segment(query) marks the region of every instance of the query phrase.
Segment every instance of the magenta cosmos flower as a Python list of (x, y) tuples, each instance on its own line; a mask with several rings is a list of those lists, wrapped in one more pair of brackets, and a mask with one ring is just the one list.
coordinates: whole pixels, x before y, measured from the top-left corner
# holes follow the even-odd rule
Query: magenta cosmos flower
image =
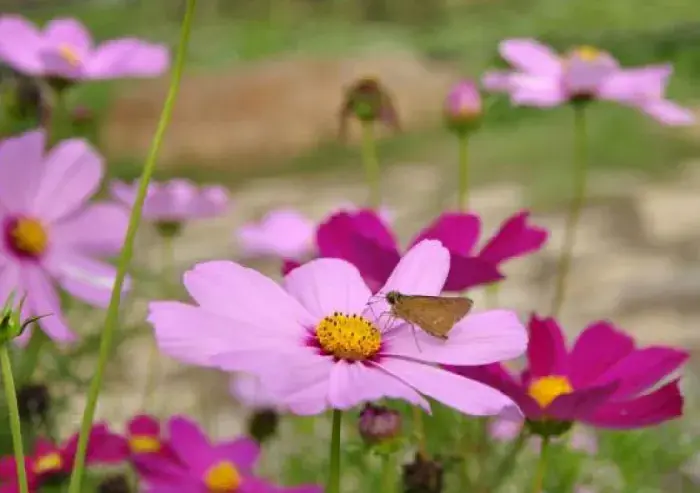
[(132, 77), (152, 77), (160, 75), (169, 67), (169, 55), (166, 46), (151, 44), (137, 39), (127, 38), (109, 41), (95, 46), (90, 34), (77, 19), (57, 19), (50, 22), (41, 30), (25, 19), (16, 15), (0, 16), (0, 59), (18, 71), (31, 76), (57, 78), (71, 81), (109, 79)]
[[(468, 414), (491, 415), (513, 403), (497, 390), (437, 367), (435, 363), (474, 365), (514, 358), (525, 350), (526, 332), (513, 312), (498, 310), (469, 315), (456, 323), (445, 343), (387, 315), (388, 306), (385, 300), (374, 296), (355, 267), (342, 259), (316, 259), (296, 269), (286, 276), (283, 287), (256, 271), (232, 262), (220, 261), (204, 262), (185, 274), (184, 283), (197, 306), (171, 301), (151, 302), (148, 319), (155, 329), (157, 341), (163, 352), (188, 363), (259, 375), (264, 386), (293, 412), (300, 414), (318, 414), (329, 408), (343, 409), (385, 397), (402, 399), (429, 409), (426, 395)], [(416, 245), (401, 259), (380, 292), (397, 291), (408, 294), (439, 295), (450, 267), (449, 251), (437, 241), (425, 241)]]
[[(143, 208), (143, 217), (148, 220), (161, 223), (181, 223), (189, 220), (206, 218), (218, 216), (226, 212), (229, 202), (228, 192), (224, 187), (216, 185), (199, 187), (191, 181), (183, 179), (174, 179), (167, 182), (149, 184)], [(135, 182), (130, 184), (119, 181), (115, 181), (110, 184), (111, 196), (128, 207), (132, 207), (137, 195), (139, 183)]]
[(658, 65), (629, 69), (621, 67), (610, 54), (588, 46), (576, 48), (563, 58), (550, 48), (532, 39), (510, 39), (502, 42), (499, 49), (501, 55), (516, 71), (487, 73), (483, 81), (486, 88), (492, 91), (510, 93), (513, 104), (542, 107), (556, 106), (574, 100), (599, 99), (613, 101), (639, 109), (666, 125), (689, 125), (695, 121), (691, 111), (665, 99), (666, 87), (673, 68), (669, 65)]
[(149, 473), (142, 474), (141, 478), (146, 484), (146, 492), (151, 493), (289, 493), (321, 493), (321, 488), (314, 486), (303, 486), (291, 488), (281, 488), (254, 476), (253, 469), (258, 459), (260, 450), (256, 442), (248, 438), (241, 438), (216, 444), (211, 443), (195, 423), (184, 417), (172, 417), (168, 423), (168, 441), (177, 457), (178, 461), (173, 461), (158, 455), (151, 455), (143, 459)]
[[(498, 281), (504, 278), (499, 269), (500, 264), (512, 258), (523, 256), (542, 248), (548, 236), (547, 230), (528, 224), (529, 211), (522, 211), (507, 219), (479, 251), (474, 251), (480, 236), (481, 221), (478, 215), (463, 213), (444, 213), (415, 237), (410, 244), (414, 245), (425, 239), (438, 239), (450, 252), (450, 270), (443, 289), (450, 291), (461, 291), (465, 289)], [(362, 210), (355, 212), (341, 212), (334, 215), (319, 226), (316, 236), (320, 256), (345, 259), (357, 267), (370, 287), (375, 290), (384, 284), (399, 261), (401, 256), (398, 244), (394, 234), (383, 219), (371, 210)]]
[(596, 427), (624, 429), (651, 426), (681, 416), (683, 403), (677, 378), (655, 390), (649, 391), (677, 370), (688, 358), (687, 352), (664, 347), (635, 348), (633, 339), (606, 322), (597, 322), (590, 325), (579, 335), (571, 352), (567, 351), (564, 335), (555, 319), (532, 316), (529, 322), (528, 367), (518, 376), (512, 376), (502, 365), (490, 365), (478, 368), (459, 368), (455, 371), (493, 386), (511, 397), (529, 421), (582, 422)]
[[(25, 463), (31, 492), (36, 491), (45, 483), (53, 480), (67, 478), (72, 469), (77, 448), (78, 435), (76, 434), (64, 443), (60, 445), (56, 445), (44, 439), (38, 439), (30, 456), (25, 457)], [(119, 436), (110, 432), (104, 424), (99, 424), (94, 426), (89, 437), (86, 461), (87, 465), (108, 464), (115, 464), (126, 459)], [(4, 482), (0, 488), (1, 493), (12, 493), (20, 491), (17, 481), (16, 463), (13, 456), (0, 457), (0, 482)]]
[(154, 477), (158, 475), (159, 470), (149, 470), (149, 457), (155, 455), (169, 461), (178, 462), (177, 457), (167, 440), (162, 436), (160, 423), (155, 417), (143, 414), (135, 416), (129, 421), (122, 445), (125, 455), (129, 456), (134, 467), (140, 474), (145, 476)]
[(107, 307), (116, 272), (112, 266), (97, 260), (98, 257), (117, 253), (121, 247), (128, 223), (128, 217), (122, 206), (106, 203), (87, 203), (90, 197), (97, 192), (104, 172), (102, 158), (82, 139), (65, 140), (53, 148), (45, 158), (44, 151), (46, 143), (45, 134), (41, 131), (32, 131), (0, 143), (0, 219), (2, 226), (2, 237), (0, 241), (0, 299), (7, 299), (11, 291), (27, 296), (22, 319), (32, 316), (46, 316), (38, 324), (55, 341), (71, 341), (74, 337), (63, 317), (55, 283), (71, 295), (96, 306)]

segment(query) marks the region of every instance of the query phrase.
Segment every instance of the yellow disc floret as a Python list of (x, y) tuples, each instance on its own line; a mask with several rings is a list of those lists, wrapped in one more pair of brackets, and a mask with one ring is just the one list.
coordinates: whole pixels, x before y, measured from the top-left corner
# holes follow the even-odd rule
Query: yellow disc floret
[(11, 240), (15, 249), (24, 254), (31, 256), (38, 256), (45, 251), (48, 243), (48, 235), (43, 225), (35, 219), (29, 218), (18, 218), (10, 231)]
[(205, 473), (204, 482), (209, 491), (213, 493), (229, 493), (237, 491), (241, 483), (241, 476), (235, 465), (228, 461), (220, 461), (209, 468)]
[(331, 354), (340, 359), (355, 361), (365, 360), (374, 356), (379, 350), (381, 346), (381, 333), (373, 323), (359, 315), (347, 315), (336, 311), (334, 314), (323, 319), (316, 328), (316, 336), (319, 344), (326, 353)]
[(571, 384), (567, 378), (562, 376), (547, 376), (533, 380), (528, 389), (529, 394), (543, 409), (550, 405), (555, 399), (561, 395), (570, 394), (574, 390)]

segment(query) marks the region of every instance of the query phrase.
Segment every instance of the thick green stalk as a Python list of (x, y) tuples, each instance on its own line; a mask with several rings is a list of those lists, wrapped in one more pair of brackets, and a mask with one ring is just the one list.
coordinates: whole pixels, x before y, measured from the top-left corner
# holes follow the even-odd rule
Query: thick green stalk
[(588, 157), (587, 156), (587, 134), (585, 108), (585, 104), (579, 103), (574, 106), (574, 193), (568, 215), (565, 232), (564, 240), (558, 265), (557, 276), (552, 307), (552, 316), (557, 317), (564, 303), (568, 278), (574, 249), (576, 232), (581, 213), (586, 199)]
[(341, 478), (340, 474), (341, 438), (342, 410), (333, 410), (332, 427), (332, 432), (330, 448), (330, 460), (328, 482), (324, 493), (340, 493), (340, 482)]
[(16, 463), (17, 475), (20, 493), (29, 493), (27, 474), (25, 464), (25, 459), (21, 429), (21, 424), (17, 400), (16, 389), (12, 369), (10, 354), (6, 342), (0, 345), (0, 369), (4, 385), (9, 417), (9, 424), (11, 432), (14, 455)]
[(394, 452), (388, 452), (384, 458), (384, 466), (382, 471), (381, 486), (380, 493), (396, 493), (397, 486), (396, 482), (397, 478), (397, 454)]
[(381, 204), (380, 177), (380, 170), (377, 152), (377, 145), (374, 130), (374, 122), (362, 122), (362, 158), (365, 171), (367, 185), (369, 194), (367, 207), (378, 209)]
[(118, 262), (117, 272), (103, 329), (97, 365), (88, 393), (86, 405), (81, 425), (74, 466), (70, 480), (68, 493), (81, 493), (81, 485), (84, 472), (88, 437), (94, 420), (97, 403), (107, 362), (109, 360), (119, 316), (120, 301), (122, 288), (133, 252), (134, 242), (142, 214), (143, 206), (147, 190), (168, 125), (170, 121), (177, 97), (184, 68), (191, 27), (196, 4), (196, 0), (187, 0), (186, 9), (182, 25), (180, 39), (173, 69), (169, 91), (150, 150), (141, 175), (138, 192), (132, 209), (125, 240)]
[(540, 454), (533, 482), (532, 493), (542, 493), (547, 465), (550, 441), (549, 437), (542, 438)]

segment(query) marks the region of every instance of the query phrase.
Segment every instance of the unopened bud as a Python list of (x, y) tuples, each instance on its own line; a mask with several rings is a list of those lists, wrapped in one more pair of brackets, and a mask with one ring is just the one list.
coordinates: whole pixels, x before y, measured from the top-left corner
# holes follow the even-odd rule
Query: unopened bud
[(445, 101), (444, 113), (446, 124), (450, 130), (460, 135), (463, 135), (477, 128), (483, 114), (483, 107), (481, 95), (476, 84), (471, 81), (461, 81), (452, 88)]
[(250, 416), (248, 424), (248, 434), (259, 443), (261, 444), (267, 441), (276, 435), (279, 422), (279, 416), (276, 410), (270, 408), (257, 410)]
[(442, 493), (444, 485), (444, 469), (441, 463), (436, 460), (430, 460), (417, 453), (413, 462), (403, 466), (403, 493)]
[(359, 433), (366, 444), (371, 445), (381, 444), (392, 440), (401, 435), (402, 427), (402, 420), (401, 415), (398, 411), (382, 406), (377, 406), (370, 404), (366, 404), (360, 414), (358, 423)]
[(4, 344), (20, 336), (28, 326), (40, 319), (43, 316), (32, 317), (22, 322), (20, 318), (22, 310), (26, 297), (21, 298), (18, 308), (15, 308), (14, 303), (15, 295), (13, 291), (10, 295), (0, 313), (0, 344)]
[(398, 116), (391, 97), (388, 92), (375, 77), (365, 77), (355, 82), (346, 92), (340, 115), (341, 137), (344, 137), (348, 119), (354, 117), (364, 123), (370, 123), (381, 122), (395, 130), (399, 130)]
[(130, 493), (132, 490), (127, 479), (124, 475), (121, 474), (109, 476), (102, 480), (99, 485), (97, 489), (98, 493)]

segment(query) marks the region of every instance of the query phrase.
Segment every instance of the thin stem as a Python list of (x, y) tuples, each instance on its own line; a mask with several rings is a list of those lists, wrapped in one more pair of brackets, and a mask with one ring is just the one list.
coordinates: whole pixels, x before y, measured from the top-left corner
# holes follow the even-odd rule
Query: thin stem
[(341, 442), (341, 433), (342, 411), (338, 410), (333, 410), (332, 427), (332, 432), (330, 448), (330, 461), (328, 481), (325, 493), (340, 493), (340, 458), (341, 452), (340, 448)]
[(37, 367), (41, 352), (47, 337), (43, 331), (39, 327), (40, 321), (31, 328), (32, 332), (30, 337), (29, 342), (20, 355), (19, 366), (19, 370), (17, 374), (20, 386), (30, 383)]
[[(141, 409), (145, 411), (149, 408), (156, 394), (155, 387), (159, 377), (159, 355), (157, 342), (153, 333), (150, 343), (148, 358), (146, 378), (146, 383), (142, 400)], [(163, 262), (161, 266), (161, 276), (167, 287), (171, 281), (169, 275), (174, 263), (174, 238), (171, 236), (162, 236)], [(153, 414), (159, 416), (158, 410), (154, 406)]]
[(567, 281), (575, 243), (575, 237), (578, 223), (586, 199), (587, 177), (587, 132), (585, 116), (585, 107), (580, 104), (574, 106), (574, 194), (568, 214), (563, 245), (559, 261), (552, 311), (554, 317), (558, 316), (565, 299)]
[(46, 129), (48, 146), (51, 147), (61, 140), (62, 136), (62, 131), (67, 123), (66, 94), (66, 89), (59, 89), (51, 88), (51, 107)]
[(29, 493), (29, 491), (21, 429), (21, 424), (17, 400), (16, 389), (12, 369), (11, 360), (7, 344), (0, 344), (0, 369), (4, 385), (8, 410), (10, 427), (20, 493)]
[(543, 487), (547, 464), (550, 441), (549, 437), (542, 438), (540, 454), (533, 482), (532, 493), (541, 493)]
[(515, 462), (527, 442), (528, 434), (524, 426), (515, 440), (511, 443), (509, 448), (487, 480), (490, 487), (486, 491), (495, 493), (510, 475), (514, 469)]
[(426, 440), (424, 427), (423, 420), (423, 416), (421, 410), (418, 406), (412, 406), (413, 418), (413, 422), (414, 434), (418, 442), (418, 450), (421, 456), (425, 459), (428, 457)]
[(122, 288), (133, 252), (134, 242), (140, 221), (147, 188), (154, 170), (161, 145), (173, 111), (181, 81), (196, 3), (196, 0), (188, 0), (182, 24), (181, 33), (169, 90), (149, 154), (141, 175), (138, 192), (132, 209), (125, 239), (119, 259), (116, 276), (102, 334), (97, 365), (94, 376), (91, 382), (81, 425), (74, 466), (70, 480), (68, 493), (80, 493), (82, 480), (84, 473), (88, 437), (93, 421), (106, 366), (109, 359), (119, 316), (120, 301)]
[(459, 209), (466, 212), (468, 208), (469, 180), (469, 136), (466, 132), (459, 135), (458, 142), (458, 199)]
[(378, 209), (381, 204), (380, 181), (380, 173), (376, 142), (374, 131), (374, 124), (371, 122), (362, 122), (362, 157), (369, 194), (368, 201), (368, 207)]
[(395, 493), (396, 491), (397, 468), (396, 453), (387, 453), (384, 459), (384, 465), (382, 473), (380, 493)]

